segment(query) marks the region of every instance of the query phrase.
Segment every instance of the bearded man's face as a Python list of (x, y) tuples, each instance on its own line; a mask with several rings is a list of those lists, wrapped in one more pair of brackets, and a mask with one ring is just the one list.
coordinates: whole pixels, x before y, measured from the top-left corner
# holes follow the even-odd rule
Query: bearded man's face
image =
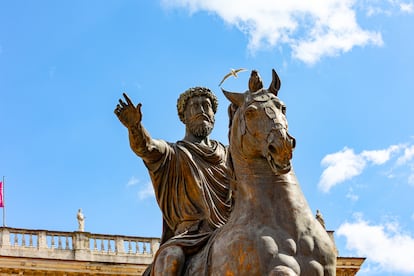
[(206, 96), (195, 96), (190, 98), (186, 104), (185, 111), (184, 110), (185, 123), (187, 127), (192, 134), (197, 137), (207, 137), (211, 132), (214, 126), (215, 119), (214, 118), (214, 113), (210, 99)]

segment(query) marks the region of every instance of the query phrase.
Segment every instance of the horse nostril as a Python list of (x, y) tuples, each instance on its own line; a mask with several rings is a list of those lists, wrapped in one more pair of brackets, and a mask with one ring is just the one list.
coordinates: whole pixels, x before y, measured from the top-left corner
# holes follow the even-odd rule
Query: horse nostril
[(271, 153), (276, 153), (276, 149), (273, 145), (269, 145), (268, 148)]
[(287, 135), (290, 141), (290, 143), (292, 147), (293, 150), (296, 146), (296, 139), (288, 133), (287, 134)]
[(291, 144), (292, 142), (292, 148), (294, 149), (296, 146), (296, 139), (292, 137)]

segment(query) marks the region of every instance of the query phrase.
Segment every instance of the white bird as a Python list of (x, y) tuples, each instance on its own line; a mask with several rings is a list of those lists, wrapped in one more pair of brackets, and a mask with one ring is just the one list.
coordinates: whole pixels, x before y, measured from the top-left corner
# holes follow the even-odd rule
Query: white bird
[(227, 74), (226, 74), (220, 83), (219, 86), (223, 85), (222, 84), (228, 77), (233, 76), (236, 78), (238, 77), (238, 73), (243, 71), (247, 71), (247, 69), (241, 68), (239, 69), (231, 69), (231, 71)]

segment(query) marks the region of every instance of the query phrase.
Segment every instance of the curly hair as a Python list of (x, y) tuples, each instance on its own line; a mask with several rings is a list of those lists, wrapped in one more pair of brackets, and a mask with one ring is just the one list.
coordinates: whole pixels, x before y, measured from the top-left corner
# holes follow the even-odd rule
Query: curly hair
[(180, 95), (177, 101), (177, 109), (179, 117), (182, 122), (184, 122), (184, 113), (186, 105), (189, 99), (196, 96), (205, 96), (209, 98), (211, 102), (212, 106), (213, 112), (216, 113), (218, 105), (218, 101), (217, 98), (210, 89), (203, 87), (193, 87), (188, 89)]

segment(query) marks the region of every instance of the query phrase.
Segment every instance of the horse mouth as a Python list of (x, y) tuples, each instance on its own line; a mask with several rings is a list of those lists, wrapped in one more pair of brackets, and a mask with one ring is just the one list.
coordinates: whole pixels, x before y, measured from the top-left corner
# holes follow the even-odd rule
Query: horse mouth
[(282, 165), (277, 163), (273, 158), (271, 154), (269, 153), (267, 156), (267, 160), (273, 172), (278, 175), (288, 173), (291, 169), (291, 164), (289, 160), (286, 164), (284, 164)]

